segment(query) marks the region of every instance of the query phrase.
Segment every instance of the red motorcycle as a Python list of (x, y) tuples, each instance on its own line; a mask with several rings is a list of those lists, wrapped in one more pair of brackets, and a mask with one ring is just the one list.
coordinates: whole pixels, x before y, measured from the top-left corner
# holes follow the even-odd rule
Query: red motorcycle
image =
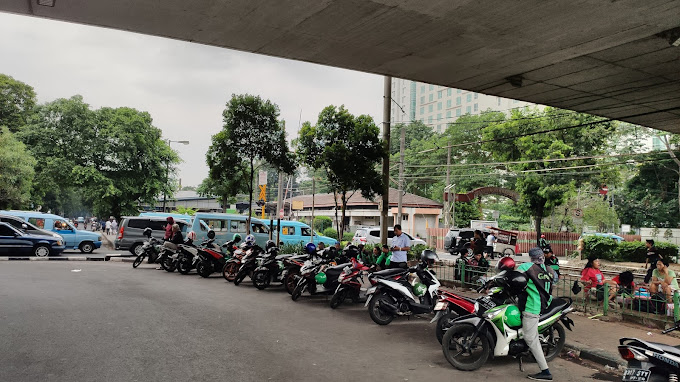
[(367, 290), (372, 286), (377, 285), (377, 278), (391, 279), (396, 281), (404, 277), (408, 274), (408, 270), (399, 268), (395, 269), (389, 269), (372, 273), (372, 268), (364, 265), (354, 258), (351, 259), (352, 266), (345, 267), (338, 278), (339, 284), (334, 293), (330, 301), (330, 307), (334, 309), (341, 305), (348, 297), (354, 302), (364, 301), (367, 296)]

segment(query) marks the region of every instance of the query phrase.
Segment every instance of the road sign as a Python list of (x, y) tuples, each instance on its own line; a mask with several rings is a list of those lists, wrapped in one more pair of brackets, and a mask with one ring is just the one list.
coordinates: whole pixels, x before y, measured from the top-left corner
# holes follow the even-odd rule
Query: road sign
[(259, 171), (258, 181), (259, 179), (258, 185), (266, 185), (267, 183), (267, 172), (265, 171)]
[(574, 209), (573, 212), (574, 217), (579, 218), (583, 216), (583, 212), (582, 209), (576, 208), (578, 209)]
[(302, 201), (293, 201), (292, 204), (292, 209), (295, 210), (302, 210), (304, 207), (304, 202)]
[(279, 212), (279, 218), (282, 218), (280, 219), (284, 218), (284, 209), (280, 209)]

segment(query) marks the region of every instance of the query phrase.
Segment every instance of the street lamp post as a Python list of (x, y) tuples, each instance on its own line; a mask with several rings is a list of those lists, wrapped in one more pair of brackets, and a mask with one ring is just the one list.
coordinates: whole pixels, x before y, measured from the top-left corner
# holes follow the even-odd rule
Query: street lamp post
[[(175, 141), (168, 139), (167, 138), (166, 142), (170, 148), (171, 147), (171, 143), (179, 143), (184, 145), (188, 145), (190, 141), (183, 140)], [(169, 166), (170, 162), (168, 158), (168, 160), (166, 163), (166, 185), (169, 185)], [(167, 191), (164, 191), (163, 196), (163, 204), (162, 206), (163, 212), (166, 212)]]

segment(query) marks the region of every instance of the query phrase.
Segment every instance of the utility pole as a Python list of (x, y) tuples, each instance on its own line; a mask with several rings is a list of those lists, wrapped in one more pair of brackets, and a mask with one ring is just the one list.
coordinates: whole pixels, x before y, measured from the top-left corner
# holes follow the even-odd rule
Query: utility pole
[(402, 206), (404, 191), (404, 166), (405, 144), (405, 125), (402, 123), (400, 131), (400, 155), (399, 178), (399, 184), (398, 207), (397, 224), (402, 224)]
[(281, 222), (281, 213), (284, 209), (283, 200), (283, 179), (284, 177), (282, 172), (279, 172), (278, 184), (277, 207), (278, 214), (279, 216), (277, 222), (277, 228), (276, 239), (277, 247), (280, 242)]
[(310, 242), (314, 243), (313, 242), (314, 234), (314, 216), (315, 196), (315, 175), (313, 172), (312, 181), (312, 200), (311, 221), (311, 225), (310, 223), (311, 229), (311, 233)]
[(381, 218), (381, 228), (380, 232), (381, 242), (383, 245), (387, 244), (389, 197), (389, 171), (390, 149), (390, 130), (391, 108), (391, 86), (392, 76), (384, 76), (384, 83), (383, 110), (383, 144), (385, 155), (383, 159), (382, 174), (383, 188)]

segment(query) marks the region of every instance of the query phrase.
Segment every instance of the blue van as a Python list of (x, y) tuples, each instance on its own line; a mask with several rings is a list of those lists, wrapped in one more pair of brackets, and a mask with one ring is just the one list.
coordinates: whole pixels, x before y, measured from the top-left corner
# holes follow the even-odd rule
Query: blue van
[(148, 217), (160, 217), (164, 218), (171, 217), (176, 220), (182, 220), (186, 222), (191, 223), (192, 222), (194, 217), (190, 215), (175, 213), (152, 212), (143, 212), (139, 214), (139, 216)]
[[(246, 230), (247, 216), (242, 215), (219, 213), (206, 213), (198, 212), (193, 216), (192, 227), (192, 231), (196, 233), (196, 241), (199, 242), (207, 238), (207, 233), (211, 228), (215, 233), (216, 242), (223, 243), (230, 240), (236, 232), (245, 238)], [(267, 240), (269, 240), (269, 230), (262, 220), (251, 218), (251, 233), (256, 239), (256, 243), (264, 248)]]
[[(296, 221), (286, 220), (281, 220), (281, 231), (278, 239), (285, 244), (289, 244), (293, 245), (300, 244), (305, 244), (311, 241), (311, 227), (304, 223)], [(318, 245), (321, 241), (328, 247), (334, 244), (337, 240), (326, 236), (320, 235), (315, 230), (314, 235), (314, 243)], [(277, 220), (273, 220), (273, 238), (276, 240)], [(269, 227), (271, 227), (272, 221), (268, 219), (260, 220)]]
[(95, 249), (101, 247), (102, 241), (102, 237), (98, 234), (93, 232), (82, 230), (78, 230), (66, 219), (57, 215), (31, 211), (23, 211), (11, 210), (9, 211), (0, 211), (0, 213), (19, 217), (40, 228), (57, 233), (64, 239), (66, 249), (78, 249), (84, 253), (90, 253)]

